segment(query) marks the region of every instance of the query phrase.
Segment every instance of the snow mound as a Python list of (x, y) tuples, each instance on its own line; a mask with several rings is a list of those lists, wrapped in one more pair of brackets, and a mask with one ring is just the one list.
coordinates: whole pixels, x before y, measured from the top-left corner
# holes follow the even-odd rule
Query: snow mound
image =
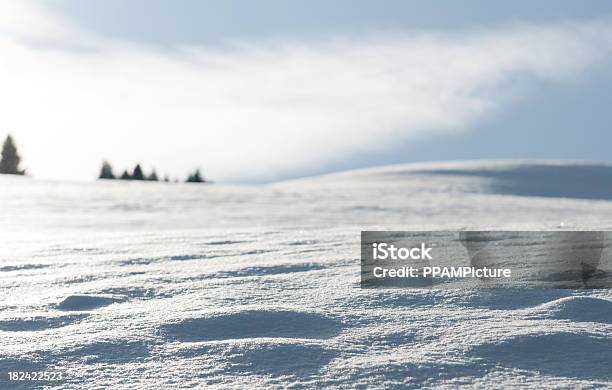
[(89, 364), (102, 363), (108, 364), (110, 363), (121, 364), (137, 362), (145, 360), (150, 354), (149, 347), (144, 340), (104, 340), (83, 345), (63, 350), (51, 359), (54, 361), (77, 358), (81, 361), (85, 362)]
[(606, 381), (612, 380), (612, 370), (610, 370), (610, 362), (612, 358), (612, 338), (600, 338), (581, 333), (568, 333), (564, 332), (550, 334), (540, 333), (514, 336), (499, 343), (481, 345), (472, 349), (472, 354), (480, 357), (492, 365), (516, 368), (553, 376)]
[(4, 320), (0, 321), (0, 330), (17, 332), (20, 331), (40, 331), (50, 329), (54, 329), (77, 323), (79, 322), (88, 316), (87, 314), (81, 314), (79, 315), (69, 315), (54, 317), (43, 317), (19, 318)]
[(589, 322), (612, 323), (612, 301), (595, 297), (581, 296), (571, 296), (548, 302), (534, 308), (532, 312), (539, 316), (552, 319), (565, 319), (580, 322)]
[(59, 309), (65, 311), (84, 311), (91, 310), (119, 302), (123, 302), (123, 299), (118, 297), (103, 295), (70, 295), (61, 302), (58, 306)]
[(311, 339), (326, 339), (331, 338), (339, 334), (341, 330), (341, 323), (335, 319), (316, 313), (297, 312), (297, 311), (248, 310), (236, 313), (215, 315), (210, 317), (192, 318), (185, 319), (179, 322), (161, 326), (161, 332), (167, 339), (182, 341), (202, 341), (259, 338), (288, 338)]
[(221, 357), (222, 361), (226, 362), (229, 373), (248, 374), (259, 374), (275, 376), (307, 377), (318, 372), (337, 356), (337, 351), (317, 344), (306, 344), (302, 342), (286, 341), (281, 342), (264, 340), (259, 340), (255, 342), (244, 342), (232, 344), (225, 346), (214, 346), (207, 351)]

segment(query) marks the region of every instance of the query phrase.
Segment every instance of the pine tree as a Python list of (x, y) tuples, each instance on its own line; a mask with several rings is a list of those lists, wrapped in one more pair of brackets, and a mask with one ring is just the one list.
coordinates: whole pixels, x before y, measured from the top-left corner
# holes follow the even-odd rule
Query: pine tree
[(193, 174), (189, 175), (186, 181), (189, 183), (202, 183), (206, 181), (202, 178), (202, 177), (199, 169), (197, 169)]
[(115, 175), (114, 175), (112, 167), (108, 161), (104, 161), (101, 168), (99, 176), (99, 179), (116, 179)]
[(123, 173), (120, 177), (121, 180), (131, 180), (131, 176), (126, 169)]
[(154, 168), (151, 173), (147, 178), (147, 180), (152, 181), (159, 181), (159, 179), (157, 174)]
[(141, 167), (140, 164), (137, 164), (133, 171), (131, 178), (133, 180), (145, 180), (145, 177)]
[(26, 170), (21, 170), (19, 166), (21, 159), (17, 151), (17, 149), (12, 137), (8, 135), (4, 142), (1, 154), (2, 156), (0, 162), (0, 173), (5, 174), (24, 175)]

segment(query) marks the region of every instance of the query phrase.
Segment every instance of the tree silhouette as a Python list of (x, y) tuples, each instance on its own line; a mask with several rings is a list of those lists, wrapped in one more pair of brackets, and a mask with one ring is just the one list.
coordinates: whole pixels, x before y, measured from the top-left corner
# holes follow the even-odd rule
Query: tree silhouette
[(186, 182), (191, 183), (204, 183), (205, 181), (201, 175), (200, 171), (198, 168), (193, 174), (189, 175), (186, 181)]
[(116, 179), (115, 175), (114, 175), (112, 167), (108, 161), (104, 161), (101, 168), (99, 176), (99, 179)]
[(140, 164), (137, 164), (134, 169), (131, 178), (133, 180), (145, 180), (145, 177), (141, 167)]
[(121, 180), (131, 180), (131, 175), (127, 172), (129, 171), (125, 170), (124, 171), (120, 177)]
[(21, 159), (17, 151), (17, 149), (12, 137), (9, 134), (6, 138), (2, 148), (0, 164), (0, 173), (5, 174), (24, 175), (26, 170), (21, 170), (19, 166)]
[(147, 178), (147, 180), (152, 181), (159, 181), (159, 179), (157, 174), (154, 168), (151, 173)]
[[(139, 180), (144, 181), (158, 181), (162, 180), (166, 182), (174, 182), (178, 183), (179, 179), (175, 178), (171, 179), (166, 173), (162, 179), (159, 177), (156, 170), (153, 168), (149, 175), (145, 175), (141, 166), (138, 162), (131, 173), (127, 170), (124, 170), (120, 177), (115, 175), (111, 165), (106, 159), (102, 164), (98, 178), (103, 179)], [(189, 174), (186, 180), (189, 183), (207, 183), (200, 171), (200, 169), (197, 169)], [(4, 155), (11, 156), (11, 155), (16, 156), (17, 160), (19, 159), (16, 152), (13, 141), (8, 136), (4, 149), (7, 150), (7, 142), (9, 145), (8, 149), (14, 148), (8, 152), (3, 152), (3, 162), (4, 160)]]

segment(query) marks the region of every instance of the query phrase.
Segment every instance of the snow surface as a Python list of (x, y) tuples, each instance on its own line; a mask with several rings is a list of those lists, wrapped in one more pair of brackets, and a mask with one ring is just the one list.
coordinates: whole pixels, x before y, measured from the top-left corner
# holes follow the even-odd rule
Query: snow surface
[(612, 293), (606, 290), (508, 289), (431, 290), (421, 289), (360, 290), (359, 285), (359, 232), (366, 229), (588, 229), (612, 227), (612, 166), (550, 162), (504, 162), (489, 161), (392, 166), (260, 186), (201, 185), (122, 182), (70, 183), (0, 176), (0, 227), (3, 238), (0, 248), (0, 370), (65, 370), (68, 380), (57, 388), (107, 387), (134, 389), (204, 387), (434, 387), (438, 388), (515, 386), (523, 388), (612, 386)]

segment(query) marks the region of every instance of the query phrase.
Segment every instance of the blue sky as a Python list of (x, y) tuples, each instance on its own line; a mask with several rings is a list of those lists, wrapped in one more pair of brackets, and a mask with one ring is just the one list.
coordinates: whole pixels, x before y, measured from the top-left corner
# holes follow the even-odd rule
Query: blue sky
[(256, 39), (264, 37), (289, 36), (297, 37), (314, 36), (327, 36), (338, 33), (360, 33), (384, 30), (420, 30), (424, 29), (449, 30), (483, 28), (518, 22), (523, 23), (547, 23), (568, 20), (588, 20), (612, 14), (612, 3), (604, 0), (579, 1), (575, 0), (508, 1), (495, 3), (484, 0), (445, 1), (373, 0), (296, 0), (292, 1), (276, 0), (226, 0), (222, 1), (188, 0), (173, 1), (169, 0), (47, 0), (48, 4), (70, 16), (83, 25), (106, 34), (158, 44), (196, 43), (218, 45), (226, 43), (230, 39)]
[[(81, 118), (51, 114), (45, 121), (67, 131), (61, 137), (79, 137), (83, 144), (83, 169), (61, 176), (83, 178), (96, 170), (101, 158), (109, 158), (121, 168), (140, 161), (177, 176), (190, 166), (200, 166), (215, 179), (242, 182), (265, 181), (382, 164), (453, 159), (542, 158), (612, 161), (612, 110), (608, 109), (612, 96), (612, 79), (607, 22), (612, 16), (612, 1), (522, 1), (508, 2), (472, 1), (267, 1), (55, 0), (36, 3), (45, 26), (53, 17), (53, 35), (42, 29), (36, 38), (7, 23), (15, 31), (15, 41), (32, 48), (31, 42), (45, 40), (44, 45), (91, 50), (99, 59), (68, 53), (52, 69), (50, 77), (91, 90), (97, 100), (47, 93), (54, 100), (66, 99), (66, 105), (84, 101)], [(142, 139), (142, 147), (122, 148), (101, 140), (87, 149), (88, 136), (82, 134), (93, 117), (99, 117), (114, 137), (125, 136), (126, 143), (132, 146)], [(24, 149), (37, 155), (50, 140), (32, 130), (38, 123), (22, 124), (15, 121), (7, 123)], [(167, 77), (168, 84), (157, 92), (166, 96), (150, 106), (117, 100), (113, 90), (144, 97), (153, 80)], [(192, 149), (163, 140), (175, 132), (172, 125), (160, 126), (159, 122), (194, 128), (181, 134)], [(445, 77), (444, 68), (430, 74), (427, 68), (455, 58), (462, 60), (449, 67), (448, 80), (436, 81)], [(146, 121), (126, 113), (150, 110), (153, 129), (146, 133)], [(46, 165), (32, 156), (29, 164), (44, 177), (54, 175), (44, 169)], [(348, 91), (327, 96), (324, 82), (318, 79), (328, 71), (330, 87)], [(228, 82), (231, 101), (222, 106), (213, 101), (217, 93), (225, 94)], [(205, 149), (218, 138), (224, 146), (233, 142), (241, 148), (219, 152), (220, 145)], [(190, 102), (189, 98), (205, 102), (189, 111), (172, 102)], [(477, 71), (465, 70), (475, 52), (474, 68), (491, 75), (479, 80)], [(258, 125), (252, 131), (237, 121), (243, 113), (247, 122)], [(515, 56), (498, 63), (489, 58), (515, 52)], [(107, 90), (96, 82), (106, 77), (115, 89)], [(283, 62), (279, 70), (251, 71)], [(357, 76), (343, 81), (343, 67)], [(330, 65), (307, 75), (318, 62)], [(270, 89), (262, 96), (252, 92), (253, 87)], [(151, 74), (138, 80), (138, 67)], [(372, 100), (353, 98), (360, 93), (372, 95)], [(413, 76), (393, 76), (393, 72), (414, 72)], [(109, 114), (120, 112), (115, 123), (107, 119)], [(378, 71), (392, 76), (362, 76)], [(410, 50), (426, 53), (424, 58), (411, 55)], [(92, 125), (92, 134), (105, 127)], [(196, 70), (187, 65), (202, 61)], [(42, 62), (57, 60), (57, 53)], [(288, 130), (294, 117), (296, 130)], [(276, 116), (275, 107), (286, 111)], [(351, 59), (364, 62), (351, 66)], [(336, 58), (335, 52), (349, 53)], [(99, 107), (113, 106), (112, 112)], [(207, 89), (212, 82), (215, 94)], [(259, 82), (269, 76), (269, 83)]]

